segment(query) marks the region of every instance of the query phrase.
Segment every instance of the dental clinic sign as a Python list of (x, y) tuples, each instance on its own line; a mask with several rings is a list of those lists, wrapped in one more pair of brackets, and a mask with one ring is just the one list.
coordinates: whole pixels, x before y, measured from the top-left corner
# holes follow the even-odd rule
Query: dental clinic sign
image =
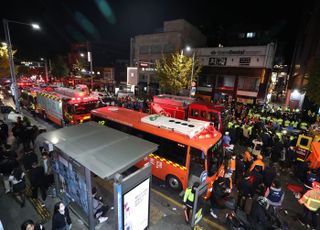
[(274, 43), (270, 43), (265, 46), (255, 46), (233, 47), (226, 47), (204, 48), (200, 48), (196, 50), (197, 56), (200, 62), (203, 66), (224, 67), (235, 67), (270, 68), (271, 70), (274, 57), (276, 50), (276, 46)]

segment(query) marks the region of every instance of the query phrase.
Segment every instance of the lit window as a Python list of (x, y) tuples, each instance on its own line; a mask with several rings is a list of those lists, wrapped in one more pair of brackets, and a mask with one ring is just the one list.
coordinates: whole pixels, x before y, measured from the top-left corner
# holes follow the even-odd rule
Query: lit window
[(248, 32), (246, 35), (247, 38), (254, 38), (255, 36), (255, 32)]

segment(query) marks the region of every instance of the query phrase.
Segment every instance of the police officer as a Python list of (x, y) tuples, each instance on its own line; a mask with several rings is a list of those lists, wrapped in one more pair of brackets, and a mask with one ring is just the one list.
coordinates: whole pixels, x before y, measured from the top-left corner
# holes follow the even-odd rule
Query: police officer
[(190, 215), (191, 210), (192, 212), (194, 202), (195, 194), (195, 189), (200, 185), (199, 182), (194, 182), (193, 186), (191, 188), (189, 187), (186, 189), (183, 200), (184, 204), (183, 206), (184, 208), (185, 220), (188, 224), (189, 223)]

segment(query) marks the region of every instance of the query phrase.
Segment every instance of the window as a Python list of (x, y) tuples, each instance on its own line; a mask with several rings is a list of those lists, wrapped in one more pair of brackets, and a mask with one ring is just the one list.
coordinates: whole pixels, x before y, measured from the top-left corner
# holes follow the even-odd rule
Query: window
[(159, 154), (159, 156), (163, 157), (169, 160), (184, 166), (186, 165), (187, 146), (165, 138), (157, 137), (157, 138), (161, 139)]
[(149, 46), (140, 46), (140, 49), (139, 53), (142, 54), (148, 54), (149, 52)]
[(205, 163), (204, 165), (205, 159), (205, 155), (201, 150), (191, 147), (190, 150), (190, 166), (189, 168), (190, 174), (194, 175), (198, 177), (200, 177), (201, 173), (205, 170)]
[(221, 75), (217, 77), (217, 85), (216, 83), (217, 88), (223, 87), (233, 89), (234, 87), (235, 80), (235, 76), (227, 75)]
[(173, 44), (165, 44), (163, 47), (163, 52), (166, 53), (170, 53), (174, 51), (175, 49)]
[(239, 77), (238, 85), (238, 89), (241, 90), (248, 91), (252, 91), (257, 92), (259, 90), (259, 86), (260, 82), (259, 78), (245, 77)]
[(247, 38), (254, 38), (256, 35), (256, 33), (254, 32), (247, 32), (246, 35)]
[(238, 38), (242, 39), (245, 38), (245, 33), (239, 33), (238, 36)]
[(151, 53), (155, 54), (156, 53), (161, 53), (161, 47), (162, 49), (161, 45), (152, 45), (151, 48)]
[(213, 78), (214, 80), (213, 76), (203, 75), (199, 75), (198, 80), (198, 86), (201, 87), (210, 87), (210, 89), (213, 85)]
[(208, 150), (207, 156), (208, 172), (208, 176), (213, 176), (218, 170), (224, 159), (223, 151), (222, 146), (222, 139), (220, 139), (218, 143), (217, 143), (212, 147)]
[(201, 111), (200, 115), (201, 113), (201, 118), (207, 119), (206, 118), (206, 111)]
[(192, 109), (191, 112), (191, 116), (194, 117), (198, 117), (199, 113), (199, 111), (195, 109)]

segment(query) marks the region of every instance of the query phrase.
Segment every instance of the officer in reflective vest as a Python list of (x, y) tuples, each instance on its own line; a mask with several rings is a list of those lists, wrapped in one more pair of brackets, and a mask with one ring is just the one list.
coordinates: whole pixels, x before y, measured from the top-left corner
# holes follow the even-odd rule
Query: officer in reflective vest
[(281, 118), (280, 117), (277, 121), (277, 122), (281, 127), (283, 124), (283, 119)]
[(288, 127), (290, 124), (290, 120), (286, 119), (284, 122), (284, 127)]
[[(309, 214), (311, 214), (312, 220), (312, 227), (315, 229), (317, 229), (317, 211), (319, 210), (320, 206), (320, 186), (319, 182), (313, 182), (312, 186), (313, 188), (305, 193), (299, 201), (300, 204), (304, 205), (304, 213), (303, 224), (307, 224)], [(299, 198), (299, 197), (300, 196), (296, 197)]]
[(195, 189), (200, 185), (199, 182), (194, 182), (193, 186), (191, 188), (189, 187), (186, 189), (183, 200), (184, 205), (183, 206), (184, 210), (185, 220), (188, 224), (190, 219), (190, 214), (193, 208), (194, 201), (195, 197)]
[(308, 124), (305, 122), (301, 122), (300, 127), (300, 129), (307, 130)]
[(276, 136), (278, 137), (281, 142), (282, 140), (282, 133), (280, 132), (276, 132)]
[(230, 120), (228, 123), (228, 129), (232, 128), (233, 124), (232, 120), (231, 122)]
[(267, 198), (269, 205), (274, 206), (272, 207), (277, 207), (281, 206), (284, 198), (284, 193), (281, 188), (281, 184), (279, 180), (275, 179), (270, 187), (266, 190), (265, 197)]
[(299, 122), (297, 121), (292, 121), (291, 123), (293, 127), (293, 128), (297, 129), (298, 127)]

